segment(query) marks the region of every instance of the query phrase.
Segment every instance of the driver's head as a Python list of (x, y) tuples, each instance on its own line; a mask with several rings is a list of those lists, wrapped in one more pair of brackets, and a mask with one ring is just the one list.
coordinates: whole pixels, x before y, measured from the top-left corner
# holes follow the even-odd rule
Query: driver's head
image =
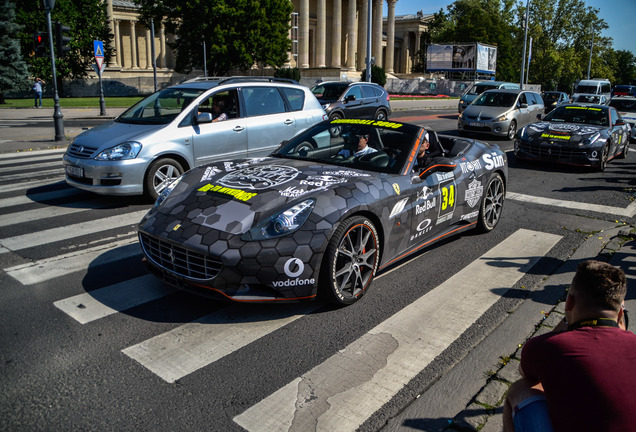
[(430, 146), (429, 140), (429, 136), (428, 132), (425, 132), (422, 138), (418, 151), (418, 157), (423, 157)]
[(357, 144), (357, 149), (358, 151), (362, 150), (368, 145), (369, 135), (367, 134), (358, 134), (355, 136)]

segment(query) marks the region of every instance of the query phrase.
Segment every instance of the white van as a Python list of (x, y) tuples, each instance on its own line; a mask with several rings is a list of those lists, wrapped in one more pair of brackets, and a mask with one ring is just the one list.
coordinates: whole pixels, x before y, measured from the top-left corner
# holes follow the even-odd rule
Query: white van
[(596, 78), (589, 80), (581, 80), (577, 85), (575, 91), (573, 95), (573, 101), (580, 94), (585, 94), (604, 95), (607, 104), (611, 97), (611, 84), (609, 80)]

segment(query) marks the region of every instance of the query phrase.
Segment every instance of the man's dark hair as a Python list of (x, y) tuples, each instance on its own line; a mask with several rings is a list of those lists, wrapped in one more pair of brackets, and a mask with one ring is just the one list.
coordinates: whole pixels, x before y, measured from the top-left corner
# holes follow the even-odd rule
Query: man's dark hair
[(579, 264), (572, 283), (575, 297), (580, 298), (587, 306), (614, 310), (618, 310), (625, 297), (627, 288), (625, 275), (622, 270), (604, 262), (591, 260)]

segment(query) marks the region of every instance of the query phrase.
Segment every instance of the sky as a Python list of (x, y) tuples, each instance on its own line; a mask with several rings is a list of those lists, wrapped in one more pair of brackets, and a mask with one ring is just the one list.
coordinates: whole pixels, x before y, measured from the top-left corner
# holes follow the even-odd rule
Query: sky
[[(613, 37), (613, 46), (615, 50), (629, 50), (636, 56), (636, 38), (633, 31), (634, 21), (634, 17), (636, 17), (636, 0), (615, 0), (611, 1), (603, 0), (585, 0), (586, 5), (594, 8), (600, 11), (598, 15), (608, 24), (609, 28), (602, 32), (603, 37)], [(454, 2), (454, 0), (397, 0), (395, 8), (395, 15), (401, 15), (414, 14), (421, 10), (424, 14), (435, 13), (442, 9), (446, 10), (446, 6)], [(387, 14), (387, 7), (385, 1), (384, 12), (385, 17)], [(523, 0), (524, 4), (528, 0)]]

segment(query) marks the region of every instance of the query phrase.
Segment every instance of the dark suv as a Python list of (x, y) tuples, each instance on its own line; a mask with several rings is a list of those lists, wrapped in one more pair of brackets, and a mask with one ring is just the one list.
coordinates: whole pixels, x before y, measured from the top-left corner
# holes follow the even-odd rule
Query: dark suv
[(389, 102), (389, 96), (386, 90), (378, 84), (363, 82), (347, 83), (349, 82), (323, 82), (314, 86), (311, 90), (323, 107), (330, 119), (349, 118), (363, 118), (383, 120), (388, 119), (391, 114), (391, 108)]

